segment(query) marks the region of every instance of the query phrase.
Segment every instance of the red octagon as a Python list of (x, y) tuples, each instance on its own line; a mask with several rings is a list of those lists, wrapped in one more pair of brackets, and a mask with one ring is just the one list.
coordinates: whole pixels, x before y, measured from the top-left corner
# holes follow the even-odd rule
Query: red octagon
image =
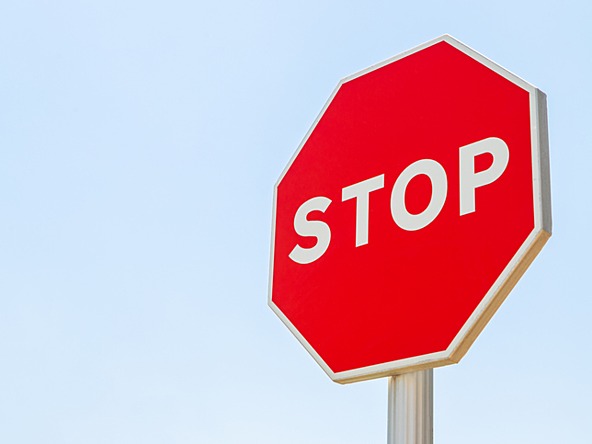
[(277, 183), (275, 196), (269, 305), (335, 382), (351, 382), (458, 362), (550, 236), (551, 228), (545, 94), (451, 37), (443, 36), (341, 81)]

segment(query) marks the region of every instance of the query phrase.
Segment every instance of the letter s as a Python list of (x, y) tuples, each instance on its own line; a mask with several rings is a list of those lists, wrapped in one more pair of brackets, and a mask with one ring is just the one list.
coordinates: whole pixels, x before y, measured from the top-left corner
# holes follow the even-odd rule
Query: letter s
[(310, 199), (302, 204), (297, 211), (294, 218), (294, 228), (297, 234), (304, 237), (317, 237), (317, 242), (312, 248), (304, 248), (297, 244), (288, 256), (295, 262), (301, 264), (309, 264), (320, 258), (326, 251), (330, 243), (331, 235), (330, 227), (325, 222), (319, 221), (311, 221), (307, 219), (307, 215), (313, 211), (320, 211), (324, 213), (332, 201), (325, 197), (320, 196)]

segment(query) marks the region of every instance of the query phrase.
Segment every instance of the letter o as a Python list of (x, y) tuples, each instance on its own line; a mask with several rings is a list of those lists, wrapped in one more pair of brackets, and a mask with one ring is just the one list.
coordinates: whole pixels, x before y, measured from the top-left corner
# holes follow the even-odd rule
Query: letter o
[[(447, 194), (447, 178), (445, 170), (436, 160), (426, 159), (417, 161), (405, 168), (396, 181), (393, 187), (391, 195), (391, 212), (394, 222), (401, 228), (407, 231), (417, 231), (427, 226), (437, 217), (444, 205)], [(428, 205), (420, 214), (411, 214), (407, 209), (405, 203), (406, 190), (409, 183), (414, 177), (423, 173), (430, 179), (432, 187), (432, 194)]]

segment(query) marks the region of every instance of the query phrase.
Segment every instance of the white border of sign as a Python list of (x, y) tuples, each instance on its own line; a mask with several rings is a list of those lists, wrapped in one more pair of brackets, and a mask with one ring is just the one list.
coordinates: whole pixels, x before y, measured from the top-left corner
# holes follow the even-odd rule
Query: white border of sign
[[(549, 157), (546, 95), (535, 87), (449, 35), (444, 35), (402, 53), (342, 79), (336, 87), (276, 183), (274, 193), (268, 303), (271, 308), (334, 382), (347, 383), (399, 374), (447, 365), (459, 362), (537, 255), (551, 235), (552, 231)], [(347, 82), (442, 41), (446, 42), (528, 92), (530, 100), (533, 188), (535, 227), (446, 350), (411, 358), (393, 361), (342, 372), (333, 372), (313, 348), (275, 304), (272, 299), (273, 267), (276, 215), (277, 189), (279, 184), (311, 134), (341, 86)]]

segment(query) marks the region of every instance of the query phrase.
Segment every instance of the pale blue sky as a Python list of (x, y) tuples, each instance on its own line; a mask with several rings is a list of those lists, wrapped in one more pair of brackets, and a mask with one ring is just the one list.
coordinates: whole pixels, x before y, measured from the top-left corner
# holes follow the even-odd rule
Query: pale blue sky
[(548, 93), (549, 104), (554, 236), (460, 365), (435, 371), (435, 442), (439, 444), (589, 443), (592, 293), (590, 286), (592, 123), (592, 7), (590, 2), (327, 2), (53, 1), (4, 0), (0, 10), (0, 443), (52, 443), (349, 444), (386, 443), (386, 380), (343, 386), (332, 383), (266, 305), (272, 186), (340, 78), (447, 32)]

